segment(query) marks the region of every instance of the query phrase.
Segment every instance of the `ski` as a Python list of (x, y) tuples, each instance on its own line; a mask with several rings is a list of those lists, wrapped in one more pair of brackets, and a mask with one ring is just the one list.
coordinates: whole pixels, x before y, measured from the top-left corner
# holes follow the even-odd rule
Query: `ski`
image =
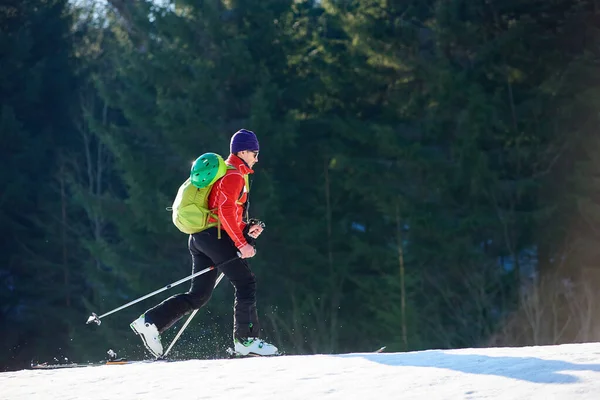
[[(226, 349), (226, 353), (227, 353), (230, 359), (250, 358), (261, 357), (273, 357), (284, 356), (285, 354), (280, 352), (276, 354), (265, 356), (253, 353), (249, 353), (248, 355), (244, 355), (237, 352), (232, 348), (230, 347)], [(383, 353), (387, 346), (383, 346), (378, 349), (370, 352), (375, 354), (379, 353)]]
[(108, 356), (108, 360), (98, 362), (78, 363), (67, 362), (50, 364), (46, 362), (44, 363), (31, 363), (31, 369), (50, 369), (73, 368), (94, 367), (112, 365), (121, 365), (143, 363), (150, 363), (162, 361), (167, 362), (171, 360), (162, 358), (158, 359), (136, 360), (128, 360), (125, 358), (118, 358), (117, 353), (110, 349), (107, 352)]
[(169, 360), (158, 359), (156, 360), (111, 360), (102, 362), (88, 363), (69, 363), (59, 364), (37, 363), (32, 363), (30, 367), (32, 369), (54, 369), (75, 368), (94, 367), (114, 365), (121, 365), (136, 364), (145, 363), (164, 362), (168, 362)]
[(232, 348), (230, 347), (225, 350), (228, 355), (230, 359), (250, 358), (261, 357), (267, 357), (265, 358), (282, 356), (285, 354), (281, 353), (277, 353), (272, 355), (262, 355), (254, 353), (250, 353), (246, 355), (237, 352)]
[(77, 368), (97, 366), (103, 365), (105, 364), (91, 363), (88, 364), (78, 363), (52, 364), (44, 363), (39, 364), (33, 363), (30, 366), (31, 369), (50, 369), (73, 368)]
[[(122, 365), (148, 363), (163, 362), (171, 362), (175, 360), (161, 358), (157, 359), (137, 360), (128, 360), (124, 358), (116, 358), (116, 354), (109, 349), (109, 355), (111, 359), (99, 362), (81, 363), (57, 363), (53, 364), (45, 363), (31, 363), (30, 368), (33, 369), (39, 369), (46, 370), (53, 369), (74, 368), (95, 367), (113, 365)], [(252, 353), (245, 355), (236, 352), (232, 347), (226, 348), (227, 358), (232, 359), (237, 359), (263, 357), (275, 357), (284, 356), (284, 353), (279, 353), (265, 356)], [(372, 351), (372, 353), (381, 353), (386, 349), (386, 345), (376, 350)]]

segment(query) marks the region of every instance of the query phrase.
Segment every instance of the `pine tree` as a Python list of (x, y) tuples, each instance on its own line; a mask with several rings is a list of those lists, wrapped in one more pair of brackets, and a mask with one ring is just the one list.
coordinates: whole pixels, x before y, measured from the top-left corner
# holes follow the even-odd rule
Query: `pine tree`
[[(66, 208), (61, 170), (61, 155), (70, 147), (74, 129), (71, 118), (73, 107), (73, 88), (76, 84), (70, 33), (71, 20), (66, 1), (59, 0), (47, 1), (10, 1), (0, 9), (0, 23), (2, 30), (0, 45), (1, 60), (0, 67), (0, 121), (2, 160), (0, 179), (3, 189), (0, 211), (3, 232), (0, 246), (6, 262), (2, 265), (0, 295), (3, 306), (0, 315), (0, 322), (5, 347), (1, 363), (22, 366), (36, 357), (56, 356), (56, 350), (68, 343), (67, 323), (75, 298), (70, 276), (74, 261), (71, 252), (74, 242), (65, 229)], [(49, 342), (47, 337), (57, 338), (53, 343)]]

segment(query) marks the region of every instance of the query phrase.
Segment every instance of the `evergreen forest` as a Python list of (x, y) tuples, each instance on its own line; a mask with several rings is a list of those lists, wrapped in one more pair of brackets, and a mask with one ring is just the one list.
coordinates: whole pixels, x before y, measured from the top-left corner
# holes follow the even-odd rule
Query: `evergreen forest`
[[(85, 323), (91, 313), (103, 314), (191, 274), (187, 236), (173, 225), (169, 209), (194, 160), (206, 151), (228, 156), (230, 136), (242, 127), (257, 133), (261, 156), (252, 176), (250, 216), (266, 222), (250, 264), (257, 278), (258, 310), (264, 337), (289, 355), (373, 351), (384, 345), (392, 352), (473, 347), (546, 345), (600, 340), (600, 106), (600, 0), (2, 0), (0, 12), (0, 370), (24, 369), (32, 362), (103, 360), (109, 348), (131, 360), (148, 356), (128, 324), (157, 302), (189, 289), (189, 281), (103, 318), (101, 326)], [(170, 353), (174, 359), (222, 357), (231, 343), (234, 287), (224, 279)], [(182, 322), (163, 335), (164, 345), (173, 339)]]

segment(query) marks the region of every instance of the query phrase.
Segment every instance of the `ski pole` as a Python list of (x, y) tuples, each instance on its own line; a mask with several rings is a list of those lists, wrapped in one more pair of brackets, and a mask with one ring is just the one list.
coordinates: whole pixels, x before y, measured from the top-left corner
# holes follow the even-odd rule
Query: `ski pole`
[[(198, 311), (196, 308), (188, 318), (175, 337), (167, 349), (161, 357), (161, 358), (165, 358), (179, 338), (190, 323)], [(217, 286), (224, 276), (225, 275), (221, 272), (218, 278), (215, 283), (214, 288)]]
[(88, 318), (86, 324), (94, 322), (99, 325), (101, 324), (100, 319), (121, 310), (139, 302), (182, 283), (190, 280), (196, 277), (212, 270), (220, 267), (239, 258), (240, 253), (238, 253), (238, 256), (223, 262), (215, 266), (211, 266), (195, 273), (185, 278), (183, 278), (164, 287), (121, 306), (113, 310), (99, 316), (96, 313), (92, 313)]

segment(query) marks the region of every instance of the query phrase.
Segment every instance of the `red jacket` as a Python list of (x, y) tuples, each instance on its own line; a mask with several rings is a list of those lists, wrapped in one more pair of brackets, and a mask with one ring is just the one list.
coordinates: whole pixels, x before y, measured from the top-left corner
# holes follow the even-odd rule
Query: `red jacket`
[[(221, 226), (233, 241), (236, 247), (240, 248), (247, 244), (243, 231), (246, 225), (243, 221), (244, 208), (248, 195), (248, 187), (246, 187), (244, 176), (254, 172), (243, 160), (235, 155), (230, 154), (226, 161), (227, 165), (235, 167), (235, 169), (228, 169), (225, 175), (214, 183), (213, 187), (209, 196), (208, 203), (210, 209), (216, 208)], [(213, 219), (209, 219), (209, 223), (218, 222)]]

